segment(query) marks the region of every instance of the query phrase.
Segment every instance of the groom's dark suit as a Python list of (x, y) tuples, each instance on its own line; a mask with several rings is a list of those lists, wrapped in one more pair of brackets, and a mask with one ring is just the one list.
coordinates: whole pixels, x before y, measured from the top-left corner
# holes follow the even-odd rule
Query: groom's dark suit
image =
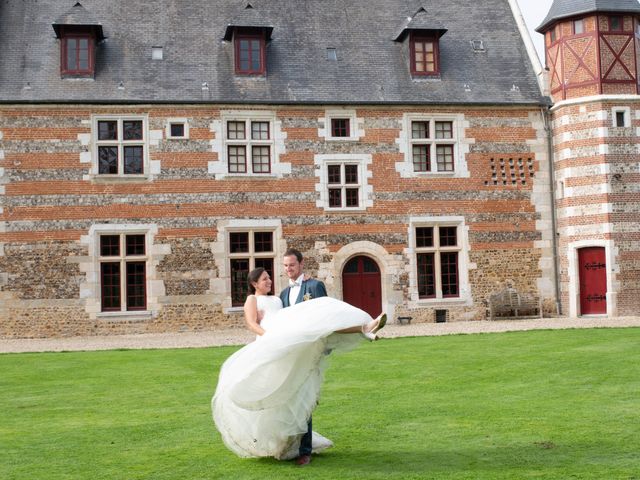
[[(300, 290), (295, 302), (295, 304), (300, 303), (304, 300), (305, 295), (308, 295), (307, 299), (310, 299), (327, 296), (326, 288), (323, 282), (314, 279), (310, 279), (305, 281), (302, 281)], [(308, 424), (308, 430), (301, 439), (299, 451), (299, 455), (311, 455), (312, 451), (312, 419), (310, 416)], [(285, 308), (291, 306), (289, 299), (289, 294), (292, 287), (290, 285), (280, 293), (280, 298)]]

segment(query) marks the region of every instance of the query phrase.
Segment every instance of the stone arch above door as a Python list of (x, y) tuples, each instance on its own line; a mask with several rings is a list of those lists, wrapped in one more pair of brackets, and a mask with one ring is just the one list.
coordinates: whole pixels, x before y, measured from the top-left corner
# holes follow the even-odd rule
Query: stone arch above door
[(389, 315), (393, 317), (396, 306), (403, 303), (403, 297), (402, 288), (396, 288), (402, 275), (406, 273), (406, 265), (402, 254), (391, 254), (382, 246), (376, 243), (368, 241), (357, 241), (345, 245), (332, 255), (332, 260), (319, 266), (328, 273), (325, 280), (331, 295), (343, 299), (342, 282), (342, 272), (346, 264), (351, 258), (361, 255), (368, 256), (375, 260), (380, 268), (381, 276), (382, 300), (382, 309)]

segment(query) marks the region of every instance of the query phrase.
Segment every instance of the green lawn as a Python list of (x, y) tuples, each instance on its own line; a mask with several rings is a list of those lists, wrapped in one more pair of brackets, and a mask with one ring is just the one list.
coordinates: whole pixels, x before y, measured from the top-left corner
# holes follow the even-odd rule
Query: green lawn
[(337, 444), (304, 469), (270, 459), (238, 459), (223, 446), (210, 418), (210, 402), (220, 365), (236, 348), (22, 354), (0, 354), (0, 480), (91, 479), (344, 479), (640, 479), (640, 328), (548, 331), (394, 339), (363, 345), (355, 351), (331, 359), (320, 405), (314, 414), (314, 428)]

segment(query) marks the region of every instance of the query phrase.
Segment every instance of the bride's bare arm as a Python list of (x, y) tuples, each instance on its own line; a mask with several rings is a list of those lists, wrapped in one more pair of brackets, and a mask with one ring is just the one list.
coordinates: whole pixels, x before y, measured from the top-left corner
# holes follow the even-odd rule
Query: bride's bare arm
[(266, 332), (260, 325), (259, 313), (257, 307), (257, 299), (255, 295), (249, 295), (246, 300), (244, 306), (244, 310), (245, 322), (248, 329), (258, 335), (262, 335)]

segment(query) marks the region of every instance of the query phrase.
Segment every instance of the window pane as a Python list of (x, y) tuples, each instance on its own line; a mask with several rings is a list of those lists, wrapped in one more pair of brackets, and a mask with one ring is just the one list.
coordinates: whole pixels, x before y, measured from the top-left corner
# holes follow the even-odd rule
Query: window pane
[(421, 121), (413, 121), (412, 124), (412, 138), (429, 138), (429, 122)]
[(433, 227), (417, 227), (415, 231), (416, 231), (416, 248), (427, 247), (433, 247), (434, 245)]
[(244, 253), (249, 252), (249, 232), (233, 232), (229, 234), (230, 244), (230, 253)]
[(333, 118), (331, 121), (331, 137), (350, 137), (350, 120), (348, 119)]
[(100, 256), (119, 256), (120, 252), (120, 235), (100, 235)]
[(242, 146), (228, 146), (228, 153), (229, 161), (228, 163), (229, 173), (246, 173), (246, 147)]
[(329, 189), (329, 207), (332, 207), (337, 208), (342, 207), (341, 193), (341, 189)]
[(341, 182), (341, 166), (339, 165), (328, 165), (327, 167), (328, 179), (328, 183), (331, 184), (340, 184)]
[(359, 189), (355, 188), (349, 188), (345, 190), (345, 195), (346, 207), (358, 207), (359, 205)]
[(227, 139), (246, 139), (245, 132), (245, 122), (229, 121), (227, 124)]
[(98, 121), (98, 140), (117, 140), (117, 121)]
[(439, 227), (439, 241), (441, 247), (452, 246), (457, 246), (457, 227), (453, 226), (447, 227)]
[(412, 149), (413, 153), (413, 166), (415, 172), (425, 172), (430, 171), (429, 154), (429, 145), (414, 145)]
[(620, 16), (611, 16), (610, 19), (610, 30), (613, 31), (620, 31), (623, 29), (622, 26), (622, 17)]
[(273, 252), (273, 236), (272, 232), (254, 232), (254, 248), (255, 252)]
[(252, 149), (252, 167), (254, 173), (270, 173), (270, 147), (266, 146), (253, 146)]
[(137, 234), (135, 235), (126, 235), (125, 240), (125, 250), (127, 256), (134, 255), (145, 255), (145, 235), (141, 234)]
[(69, 38), (66, 42), (67, 50), (67, 58), (66, 56), (67, 68), (69, 70), (77, 70), (77, 40), (73, 38)]
[(143, 174), (143, 146), (128, 146), (124, 148), (124, 174)]
[(260, 44), (260, 40), (255, 39), (251, 41), (251, 70), (256, 72), (261, 70), (261, 65)]
[(417, 266), (418, 290), (419, 298), (424, 298), (435, 297), (435, 276), (434, 253), (422, 253), (417, 255)]
[(624, 112), (620, 111), (619, 111), (615, 113), (616, 117), (616, 127), (624, 127), (626, 126), (625, 121), (625, 117)]
[(357, 184), (358, 182), (358, 167), (357, 165), (353, 165), (347, 164), (349, 165), (345, 165), (345, 184)]
[(182, 123), (172, 123), (170, 126), (170, 133), (172, 137), (184, 137), (185, 135), (185, 125)]
[(231, 292), (232, 306), (242, 306), (248, 294), (248, 283), (247, 278), (249, 271), (249, 259), (230, 259)]
[(251, 122), (252, 135), (252, 139), (257, 140), (269, 140), (269, 122)]
[(102, 262), (100, 266), (101, 292), (101, 307), (102, 311), (117, 311), (121, 309), (120, 264), (119, 262)]
[(436, 148), (436, 153), (437, 171), (454, 171), (453, 145), (437, 145)]
[(372, 259), (368, 257), (364, 257), (363, 260), (363, 271), (366, 273), (375, 273), (379, 272), (379, 268), (375, 261)]
[(79, 70), (88, 70), (88, 62), (89, 56), (88, 43), (88, 39), (80, 39), (79, 41), (78, 60), (78, 64)]
[(574, 26), (574, 34), (580, 34), (584, 32), (584, 24), (583, 20), (575, 20), (573, 24)]
[(458, 252), (444, 252), (440, 254), (441, 262), (441, 273), (442, 291), (443, 297), (447, 297), (458, 296), (458, 271), (457, 262)]
[(452, 122), (435, 122), (435, 135), (437, 139), (449, 139), (453, 138), (452, 132), (453, 132), (452, 126)]
[(358, 273), (358, 266), (359, 258), (357, 257), (348, 262), (345, 266), (343, 272), (344, 273)]
[(110, 147), (98, 147), (98, 160), (99, 174), (118, 174), (118, 147), (112, 146)]
[(123, 140), (143, 140), (143, 128), (142, 130), (143, 121), (123, 121)]
[(127, 310), (142, 310), (146, 309), (146, 289), (145, 272), (146, 266), (145, 262), (127, 262), (126, 265), (127, 274), (126, 281), (126, 306)]

